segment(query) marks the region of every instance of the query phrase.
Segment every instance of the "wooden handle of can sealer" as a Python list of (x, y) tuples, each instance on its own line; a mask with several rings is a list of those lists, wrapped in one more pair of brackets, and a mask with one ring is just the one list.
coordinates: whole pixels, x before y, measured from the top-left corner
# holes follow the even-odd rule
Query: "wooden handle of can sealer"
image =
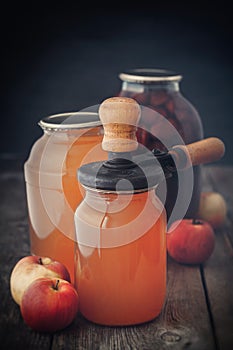
[(130, 152), (136, 150), (138, 146), (136, 135), (136, 131), (138, 122), (140, 118), (141, 110), (139, 104), (133, 99), (125, 97), (112, 97), (103, 101), (99, 108), (99, 115), (103, 125), (104, 129), (104, 135), (102, 143), (102, 147), (105, 151), (114, 152)]
[(222, 158), (225, 152), (225, 147), (223, 142), (219, 138), (215, 137), (211, 137), (186, 145), (182, 145), (174, 146), (169, 153), (173, 156), (177, 167), (180, 169), (184, 169), (188, 167), (193, 166), (200, 164), (204, 164), (213, 162), (218, 160)]
[[(111, 97), (102, 102), (99, 108), (99, 115), (104, 128), (104, 135), (102, 143), (102, 148), (109, 152), (130, 152), (136, 150), (138, 146), (136, 135), (137, 125), (140, 118), (141, 111), (140, 106), (134, 99), (126, 97)], [(188, 145), (182, 145), (174, 146), (169, 152), (175, 159), (176, 166), (180, 169), (184, 169), (193, 165), (209, 163), (219, 160), (224, 155), (225, 147), (222, 141), (214, 136)]]

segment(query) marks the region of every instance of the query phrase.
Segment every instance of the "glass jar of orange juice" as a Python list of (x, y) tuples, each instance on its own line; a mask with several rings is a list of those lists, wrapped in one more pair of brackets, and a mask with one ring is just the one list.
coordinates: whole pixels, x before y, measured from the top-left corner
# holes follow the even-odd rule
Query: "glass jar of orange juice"
[(35, 143), (32, 148), (28, 159), (25, 163), (24, 168), (28, 208), (30, 237), (30, 243), (31, 253), (35, 255), (46, 256), (61, 262), (68, 268), (73, 283), (74, 279), (74, 212), (77, 206), (81, 202), (83, 194), (78, 184), (76, 174), (77, 169), (81, 164), (105, 157), (105, 152), (102, 151), (101, 144), (103, 135), (101, 123), (97, 113), (85, 112), (79, 112), (75, 113), (66, 113), (50, 116), (43, 119), (38, 123), (43, 130), (43, 135)]
[(128, 325), (137, 324), (154, 319), (161, 311), (164, 303), (166, 291), (166, 215), (164, 206), (155, 193), (155, 189), (163, 174), (160, 167), (151, 167), (153, 155), (147, 162), (140, 154), (136, 157), (137, 152), (136, 127), (132, 123), (136, 123), (140, 113), (140, 108), (135, 100), (124, 98), (109, 98), (100, 105), (99, 113), (105, 131), (102, 146), (104, 150), (108, 152), (108, 160), (92, 162), (82, 165), (78, 171), (78, 179), (85, 190), (85, 196), (75, 213), (76, 242), (75, 255), (75, 283), (79, 296), (81, 314), (89, 320), (102, 325)]
[(86, 192), (85, 198), (75, 213), (75, 219), (77, 235), (77, 240), (75, 258), (76, 271), (75, 278), (80, 301), (80, 311), (85, 318), (96, 323), (106, 325), (128, 325), (137, 324), (154, 319), (161, 311), (164, 303), (166, 291), (166, 216), (164, 207), (157, 197), (153, 188), (130, 191), (126, 188), (122, 191), (100, 190), (85, 186)]

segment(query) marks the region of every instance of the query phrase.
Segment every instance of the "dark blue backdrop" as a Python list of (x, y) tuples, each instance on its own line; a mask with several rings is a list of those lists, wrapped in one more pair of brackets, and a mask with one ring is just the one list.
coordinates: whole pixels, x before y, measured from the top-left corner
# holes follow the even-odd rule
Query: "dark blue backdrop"
[(73, 111), (99, 103), (104, 99), (117, 93), (122, 85), (117, 74), (128, 68), (145, 67), (166, 68), (180, 72), (183, 76), (181, 87), (182, 92), (198, 110), (202, 119), (206, 136), (217, 136), (223, 139), (226, 144), (226, 154), (221, 163), (232, 164), (233, 110), (233, 77), (232, 36), (230, 18), (230, 10), (221, 3), (221, 7), (212, 3), (210, 7), (203, 7), (196, 2), (184, 5), (166, 1), (166, 4), (155, 2), (153, 7), (146, 3), (142, 3), (140, 8), (131, 8), (119, 3), (112, 4), (113, 9), (92, 8), (90, 3), (81, 6), (66, 3), (66, 6), (46, 7), (34, 5), (5, 5), (2, 10), (1, 33), (1, 65), (2, 69), (1, 84), (1, 128), (0, 149), (1, 157), (12, 152), (26, 158), (34, 141), (42, 134), (36, 123), (44, 116), (60, 112)]

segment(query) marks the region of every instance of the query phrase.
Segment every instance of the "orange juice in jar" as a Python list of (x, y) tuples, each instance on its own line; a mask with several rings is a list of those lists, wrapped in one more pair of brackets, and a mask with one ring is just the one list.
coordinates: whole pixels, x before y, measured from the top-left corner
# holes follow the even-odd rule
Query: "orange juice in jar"
[(63, 263), (68, 269), (73, 283), (74, 281), (74, 211), (76, 207), (81, 201), (83, 196), (78, 183), (76, 173), (78, 168), (81, 164), (105, 157), (100, 145), (102, 138), (102, 127), (97, 113), (81, 112), (75, 113), (65, 113), (48, 117), (41, 120), (39, 124), (43, 130), (43, 134), (41, 138), (36, 141), (32, 148), (28, 159), (25, 163), (24, 170), (26, 185), (26, 190), (28, 207), (31, 253), (36, 255), (47, 256)]
[(86, 195), (85, 199), (76, 211), (75, 218), (77, 235), (76, 254), (76, 285), (80, 299), (80, 310), (84, 317), (96, 323), (106, 325), (128, 325), (137, 324), (151, 320), (159, 315), (164, 303), (166, 291), (166, 214), (163, 206), (156, 196), (154, 190), (130, 194), (122, 192), (117, 194), (101, 192), (86, 187)]

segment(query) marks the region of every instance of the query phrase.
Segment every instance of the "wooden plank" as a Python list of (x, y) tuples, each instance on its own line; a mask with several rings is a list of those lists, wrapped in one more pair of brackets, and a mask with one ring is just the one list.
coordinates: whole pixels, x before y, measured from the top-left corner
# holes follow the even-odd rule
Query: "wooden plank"
[(233, 167), (225, 167), (221, 169), (217, 167), (209, 167), (206, 170), (206, 179), (208, 184), (212, 184), (212, 189), (222, 194), (227, 202), (229, 216), (226, 223), (222, 229), (215, 230), (216, 243), (214, 252), (207, 264), (203, 266), (203, 276), (205, 281), (208, 300), (210, 308), (213, 325), (217, 341), (218, 349), (223, 350), (227, 350), (233, 348), (233, 248), (232, 244), (233, 232), (233, 226), (232, 222), (233, 214)]
[(203, 290), (202, 279), (199, 267), (190, 267), (178, 264), (169, 259), (168, 270), (167, 299), (161, 314), (155, 321), (132, 327), (104, 327), (93, 324), (85, 320), (79, 315), (73, 324), (65, 330), (52, 336), (31, 331), (23, 322), (18, 307), (11, 298), (9, 290), (9, 280), (10, 272), (17, 260), (22, 256), (29, 254), (29, 248), (27, 218), (24, 183), (22, 172), (4, 172), (0, 175), (0, 222), (1, 234), (0, 239), (1, 255), (0, 273), (1, 281), (1, 297), (4, 302), (0, 304), (0, 314), (5, 316), (0, 318), (0, 337), (1, 349), (26, 347), (30, 349), (52, 350), (67, 349), (167, 349), (205, 349), (210, 350), (215, 349), (215, 343), (211, 327), (206, 300), (205, 290)]
[(52, 336), (45, 334), (40, 334), (31, 330), (25, 325), (20, 313), (19, 306), (15, 303), (11, 297), (9, 286), (9, 281), (11, 268), (12, 268), (18, 259), (14, 257), (7, 257), (4, 253), (4, 256), (1, 256), (1, 273), (0, 278), (1, 292), (0, 315), (1, 313), (0, 322), (0, 341), (2, 350), (15, 349), (26, 349), (35, 350), (39, 349), (46, 350), (50, 349), (51, 339), (52, 341)]
[(0, 233), (0, 286), (0, 294), (1, 298), (0, 309), (0, 342), (2, 350), (14, 349), (49, 350), (52, 339), (51, 335), (42, 335), (29, 329), (24, 323), (18, 306), (13, 300), (10, 293), (10, 288), (9, 284), (11, 271), (17, 261), (22, 257), (29, 254), (29, 246), (27, 218), (24, 185), (24, 180), (21, 172), (10, 171), (2, 171), (0, 175)]
[(213, 190), (214, 191), (219, 192), (223, 196), (226, 201), (227, 205), (227, 209), (228, 219), (226, 223), (227, 235), (228, 233), (229, 237), (233, 245), (233, 230), (231, 229), (233, 224), (233, 167), (229, 166), (224, 166), (226, 167), (206, 167), (205, 176), (205, 180)]
[(188, 348), (191, 349), (215, 349), (215, 346), (203, 289), (199, 267), (190, 267), (178, 264), (169, 259), (168, 274), (167, 299), (161, 314), (156, 320), (140, 325), (129, 327), (105, 327), (96, 325), (84, 320), (80, 315), (77, 319), (75, 323), (68, 329), (54, 336), (52, 349), (56, 350), (67, 349), (119, 349), (167, 349), (171, 347), (175, 350)]
[(1, 247), (5, 247), (2, 252), (8, 251), (15, 255), (25, 254), (28, 253), (29, 248), (27, 214), (25, 193), (23, 176), (21, 172), (2, 172), (0, 175), (0, 210), (1, 230), (0, 241)]
[(193, 267), (177, 264), (168, 257), (168, 269), (167, 296), (165, 304), (161, 314), (156, 320), (141, 325), (130, 327), (102, 327), (86, 321), (80, 316), (76, 319), (75, 324), (68, 329), (54, 336), (52, 349), (56, 350), (65, 349), (113, 349), (167, 349), (172, 347), (172, 349), (202, 349), (211, 350), (216, 348), (206, 301), (205, 291), (203, 290), (202, 278), (199, 267)]
[(188, 266), (173, 262), (169, 263), (168, 276), (168, 289), (167, 302), (164, 309), (163, 321), (164, 325), (168, 332), (177, 334), (181, 337), (180, 348), (199, 349), (214, 349), (215, 347), (210, 321), (205, 298), (205, 295), (202, 284), (202, 280), (199, 267), (197, 266)]

